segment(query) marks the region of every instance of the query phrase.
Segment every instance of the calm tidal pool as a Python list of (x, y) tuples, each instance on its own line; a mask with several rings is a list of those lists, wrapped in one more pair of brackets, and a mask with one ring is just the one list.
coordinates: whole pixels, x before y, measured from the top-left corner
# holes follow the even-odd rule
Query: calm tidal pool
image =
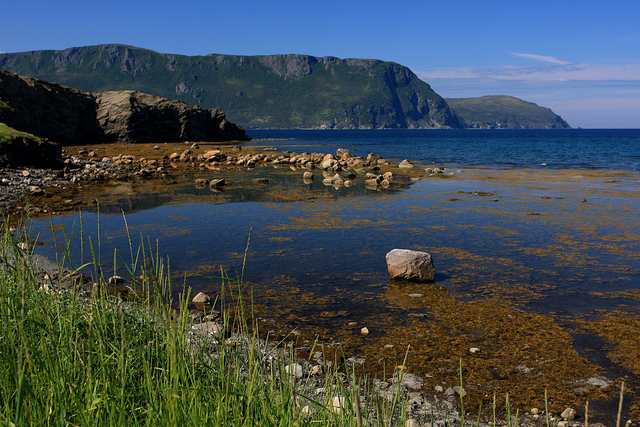
[[(253, 291), (257, 318), (273, 336), (284, 336), (294, 329), (302, 344), (310, 346), (316, 337), (329, 346), (341, 343), (350, 354), (366, 357), (370, 373), (405, 361), (411, 372), (428, 379), (424, 389), (455, 385), (459, 357), (468, 367), (470, 384), (477, 382), (479, 402), (518, 384), (523, 402), (533, 406), (552, 382), (558, 389), (557, 402), (581, 398), (572, 391), (580, 381), (595, 375), (622, 376), (640, 374), (636, 364), (607, 356), (617, 343), (604, 344), (610, 338), (597, 326), (607, 313), (619, 313), (608, 320), (638, 316), (640, 301), (640, 176), (629, 171), (562, 170), (491, 168), (451, 171), (454, 175), (432, 178), (416, 172), (417, 182), (406, 180), (386, 190), (367, 190), (361, 183), (351, 188), (326, 187), (318, 181), (304, 185), (301, 171), (267, 167), (228, 177), (231, 183), (227, 191), (216, 193), (190, 185), (169, 187), (166, 194), (121, 194), (115, 191), (98, 196), (100, 213), (93, 211), (31, 222), (32, 233), (39, 236), (38, 253), (54, 258), (63, 240), (62, 228), (71, 236), (71, 254), (76, 266), (88, 261), (88, 238), (97, 247), (98, 230), (101, 237), (100, 256), (106, 269), (113, 267), (114, 247), (123, 253), (117, 273), (124, 275), (123, 263), (130, 258), (129, 235), (135, 251), (140, 242), (149, 242), (169, 259), (176, 295), (183, 285), (217, 296), (221, 281), (201, 276), (219, 276), (221, 267), (232, 277), (243, 275), (244, 284)], [(438, 275), (434, 284), (409, 284), (390, 281), (384, 255), (393, 248), (424, 250), (432, 254)], [(542, 377), (516, 367), (537, 365)], [(269, 176), (269, 185), (253, 183), (256, 176)], [(358, 332), (363, 325), (372, 332), (365, 337)], [(477, 355), (468, 353), (471, 347), (481, 348)], [(581, 335), (599, 339), (574, 339)]]

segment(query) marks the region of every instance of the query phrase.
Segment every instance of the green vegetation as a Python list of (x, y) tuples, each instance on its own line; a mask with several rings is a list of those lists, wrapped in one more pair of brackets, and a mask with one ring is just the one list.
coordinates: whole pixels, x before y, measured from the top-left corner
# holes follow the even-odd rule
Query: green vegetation
[(16, 136), (20, 136), (32, 139), (36, 140), (40, 139), (31, 134), (24, 132), (18, 131), (12, 128), (1, 122), (0, 123), (0, 145), (11, 144)]
[(205, 108), (222, 108), (229, 120), (246, 127), (277, 128), (398, 128), (460, 127), (459, 122), (451, 114), (444, 100), (407, 68), (394, 63), (377, 60), (345, 60), (331, 57), (319, 58), (302, 55), (243, 56), (222, 55), (190, 56), (162, 54), (148, 50), (119, 45), (103, 45), (69, 49), (62, 51), (41, 51), (11, 54), (0, 54), (0, 67), (18, 74), (37, 78), (88, 91), (125, 90), (136, 90), (164, 97), (176, 99)]
[(550, 128), (554, 129), (571, 128), (568, 124), (559, 116), (549, 109), (511, 96), (485, 96), (476, 98), (447, 98), (446, 100), (452, 110), (461, 120), (466, 128), (501, 128), (524, 129), (543, 129)]
[[(132, 251), (130, 267), (123, 269), (132, 277), (144, 266), (135, 303), (128, 303), (108, 294), (102, 269), (94, 260), (84, 265), (95, 266), (94, 291), (91, 297), (76, 286), (58, 287), (49, 277), (37, 275), (32, 255), (21, 242), (25, 237), (15, 239), (6, 226), (0, 249), (0, 425), (349, 425), (361, 425), (363, 414), (368, 414), (381, 425), (387, 425), (392, 418), (403, 419), (406, 415), (398, 392), (388, 401), (360, 408), (358, 392), (368, 393), (364, 381), (353, 378), (346, 388), (342, 381), (350, 377), (330, 370), (320, 382), (321, 393), (292, 376), (285, 366), (294, 363), (292, 352), (268, 345), (259, 339), (246, 320), (242, 284), (221, 275), (221, 289), (232, 303), (222, 306), (224, 329), (236, 333), (214, 337), (192, 334), (187, 305), (188, 293), (181, 296), (178, 311), (172, 308), (169, 266), (152, 249)], [(69, 262), (69, 253), (64, 249), (60, 261)], [(339, 412), (333, 405), (338, 395), (342, 404)], [(90, 239), (87, 246), (93, 248), (96, 243)], [(122, 259), (118, 253), (113, 261)]]

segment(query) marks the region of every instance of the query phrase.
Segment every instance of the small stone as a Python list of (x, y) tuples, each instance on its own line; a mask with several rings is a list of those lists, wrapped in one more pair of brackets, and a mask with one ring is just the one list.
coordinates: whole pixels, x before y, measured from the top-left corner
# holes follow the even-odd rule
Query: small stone
[(530, 412), (533, 415), (538, 415), (540, 413), (538, 408), (532, 408)]
[(303, 376), (303, 369), (301, 365), (296, 363), (285, 366), (284, 370), (286, 374), (290, 375), (298, 379), (302, 378)]
[(419, 427), (419, 424), (417, 420), (413, 419), (408, 419), (405, 424), (405, 427)]
[(347, 409), (347, 402), (345, 397), (341, 396), (340, 397), (336, 396), (333, 400), (332, 404), (333, 408), (333, 412), (336, 414), (340, 414), (342, 410), (343, 409)]
[(435, 386), (435, 391), (438, 392), (443, 392), (444, 390), (444, 388), (442, 386), (438, 385)]
[(157, 145), (153, 147), (154, 150), (158, 150), (161, 148)]
[(565, 420), (572, 420), (575, 418), (576, 412), (573, 408), (566, 408), (561, 414), (560, 416)]
[(208, 180), (201, 178), (199, 178), (195, 180), (195, 184), (196, 188), (204, 188), (209, 184)]
[(202, 292), (197, 293), (192, 300), (192, 302), (197, 303), (206, 303), (210, 302), (211, 298), (206, 294)]
[(111, 286), (117, 286), (124, 285), (125, 281), (121, 276), (113, 276), (109, 278), (108, 283)]
[(363, 329), (362, 327), (360, 331), (361, 333), (361, 334), (365, 335), (369, 334), (369, 331), (367, 327), (363, 327)]
[(470, 348), (469, 351), (473, 354), (479, 352), (480, 350), (479, 348), (473, 347), (474, 348)]
[(312, 368), (311, 373), (312, 375), (317, 376), (323, 375), (323, 369), (322, 365), (314, 365)]
[(419, 390), (423, 388), (424, 383), (423, 379), (415, 375), (408, 373), (403, 373), (402, 378), (401, 385), (414, 390)]
[(462, 397), (465, 397), (467, 393), (464, 389), (459, 386), (454, 386), (453, 389), (454, 393)]
[(23, 170), (22, 173), (23, 176), (26, 177), (30, 176), (30, 172), (27, 170)]
[(225, 179), (214, 179), (209, 182), (209, 187), (211, 188), (215, 188), (227, 185)]
[(581, 199), (580, 200), (581, 203), (585, 203), (588, 201), (584, 198), (583, 198)]
[(224, 330), (224, 326), (218, 322), (205, 322), (193, 325), (192, 326), (192, 330), (196, 333), (212, 335), (217, 337), (221, 336)]
[(413, 163), (412, 163), (406, 159), (399, 164), (400, 169), (401, 168), (412, 168), (414, 167)]

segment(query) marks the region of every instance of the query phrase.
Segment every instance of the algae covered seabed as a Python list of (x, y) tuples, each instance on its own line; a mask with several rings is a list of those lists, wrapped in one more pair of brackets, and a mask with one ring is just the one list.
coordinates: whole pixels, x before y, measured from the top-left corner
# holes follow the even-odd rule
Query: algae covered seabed
[[(115, 183), (74, 196), (97, 198), (100, 208), (82, 212), (82, 230), (88, 236), (100, 229), (103, 236), (100, 252), (106, 267), (113, 265), (113, 247), (129, 254), (128, 234), (134, 244), (151, 239), (169, 259), (177, 293), (184, 282), (196, 291), (219, 295), (220, 280), (202, 276), (219, 276), (221, 267), (233, 278), (241, 272), (250, 235), (242, 287), (253, 296), (255, 315), (262, 332), (275, 339), (287, 337), (308, 350), (321, 345), (328, 351), (341, 347), (358, 369), (380, 378), (400, 365), (425, 380), (421, 391), (435, 394), (459, 384), (460, 359), (469, 408), (490, 407), (494, 394), (500, 403), (508, 392), (511, 404), (523, 409), (544, 408), (545, 389), (554, 411), (596, 400), (595, 410), (606, 411), (607, 400), (616, 397), (623, 380), (629, 389), (625, 407), (639, 413), (637, 390), (640, 364), (640, 175), (626, 171), (484, 168), (447, 171), (444, 175), (429, 176), (421, 164), (410, 170), (392, 169), (397, 176), (389, 188), (367, 189), (360, 175), (352, 188), (325, 186), (317, 168), (314, 183), (303, 183), (301, 168), (267, 166), (241, 171), (196, 169), (181, 180), (151, 184)], [(392, 281), (386, 271), (385, 254), (393, 248), (424, 250), (432, 254), (437, 272), (435, 283), (415, 284)], [(71, 249), (80, 265), (80, 219), (78, 213), (32, 221), (32, 232), (40, 237), (37, 252), (53, 257), (62, 236), (61, 228), (73, 235)], [(194, 187), (193, 179), (224, 177), (229, 183), (223, 192)], [(268, 177), (268, 185), (253, 180)]]

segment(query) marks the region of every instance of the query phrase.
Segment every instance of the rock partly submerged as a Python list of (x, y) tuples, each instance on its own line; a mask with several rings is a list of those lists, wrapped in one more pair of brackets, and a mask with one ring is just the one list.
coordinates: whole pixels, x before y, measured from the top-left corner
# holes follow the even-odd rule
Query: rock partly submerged
[(416, 251), (405, 249), (394, 249), (386, 254), (386, 259), (389, 273), (394, 278), (419, 282), (424, 282), (433, 281), (435, 278), (436, 271), (430, 254), (426, 252)]

